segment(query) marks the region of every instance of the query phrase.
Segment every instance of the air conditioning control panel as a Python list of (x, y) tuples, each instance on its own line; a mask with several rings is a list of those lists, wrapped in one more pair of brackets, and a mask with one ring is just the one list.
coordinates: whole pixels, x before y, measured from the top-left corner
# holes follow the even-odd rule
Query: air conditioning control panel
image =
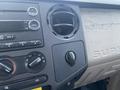
[(79, 6), (65, 3), (41, 1), (20, 1), (22, 2), (15, 0), (17, 1), (9, 2), (0, 2), (0, 58), (0, 90), (34, 90), (34, 88), (41, 87), (45, 88), (45, 90), (64, 90), (62, 89), (68, 90), (72, 89), (74, 85), (74, 82), (78, 80), (87, 68), (87, 64), (85, 46), (82, 25), (81, 18), (79, 14), (80, 13), (79, 8)]

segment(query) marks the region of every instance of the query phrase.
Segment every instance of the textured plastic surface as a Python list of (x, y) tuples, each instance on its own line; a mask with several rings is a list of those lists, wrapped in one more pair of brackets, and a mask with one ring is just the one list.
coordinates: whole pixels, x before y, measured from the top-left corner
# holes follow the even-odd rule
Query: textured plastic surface
[(115, 9), (94, 9), (96, 8), (92, 9), (93, 8), (89, 9), (82, 9), (82, 8), (80, 9), (81, 13), (82, 21), (84, 29), (84, 33), (86, 45), (87, 51), (88, 56), (89, 60), (88, 62), (90, 62), (89, 65), (97, 64), (97, 62), (95, 61), (102, 62), (107, 62), (107, 58), (110, 58), (111, 56), (111, 59), (115, 57), (119, 56), (120, 52), (120, 41), (119, 39), (120, 35), (119, 31), (120, 33), (119, 27), (120, 29), (120, 18), (119, 20), (120, 11)]
[(120, 61), (120, 41), (120, 20), (119, 15), (120, 17), (120, 13), (119, 9), (113, 9), (105, 8), (107, 9), (99, 8), (80, 8), (82, 21), (84, 30), (84, 34), (85, 38), (87, 52), (88, 58), (88, 63), (89, 67), (86, 72), (80, 80), (76, 85), (85, 85), (89, 83), (95, 82), (95, 81), (107, 78), (113, 75), (120, 69), (119, 65)]

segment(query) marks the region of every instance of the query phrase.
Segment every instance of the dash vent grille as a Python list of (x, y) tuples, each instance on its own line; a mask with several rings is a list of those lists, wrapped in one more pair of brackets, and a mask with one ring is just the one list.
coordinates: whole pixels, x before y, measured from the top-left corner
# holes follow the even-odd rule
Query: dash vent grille
[(63, 38), (68, 38), (74, 35), (78, 28), (79, 24), (77, 15), (74, 11), (74, 10), (67, 6), (63, 5), (56, 5), (58, 6), (54, 6), (49, 13), (49, 17), (48, 15), (49, 19), (49, 23), (52, 29), (54, 34), (60, 36), (65, 37)]

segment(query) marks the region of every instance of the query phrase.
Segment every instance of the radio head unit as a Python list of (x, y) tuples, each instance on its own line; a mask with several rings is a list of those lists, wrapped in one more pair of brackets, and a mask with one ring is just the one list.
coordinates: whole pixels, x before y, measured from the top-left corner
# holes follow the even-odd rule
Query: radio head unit
[[(23, 7), (21, 7), (21, 4), (7, 3), (0, 3), (0, 5), (4, 5), (2, 6), (4, 7), (0, 8), (0, 51), (16, 50), (21, 49), (31, 48), (42, 47), (43, 45), (43, 38), (41, 24), (39, 8), (39, 5), (37, 4), (22, 4)], [(26, 38), (21, 38), (24, 37)]]
[[(41, 29), (40, 28), (40, 22), (38, 20), (32, 19), (34, 20), (25, 20), (27, 21), (21, 20), (1, 20), (0, 23), (0, 32), (16, 32), (29, 31), (33, 31)], [(7, 26), (7, 27), (6, 28), (6, 26)]]

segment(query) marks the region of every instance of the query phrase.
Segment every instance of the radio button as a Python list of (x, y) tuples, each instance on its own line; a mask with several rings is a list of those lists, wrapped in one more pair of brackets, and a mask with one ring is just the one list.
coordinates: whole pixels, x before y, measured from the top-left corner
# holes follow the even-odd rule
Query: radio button
[(12, 48), (13, 44), (14, 43), (0, 43), (0, 47), (1, 51), (3, 49), (8, 49)]
[(7, 49), (8, 47), (6, 44), (2, 43), (0, 45), (0, 49)]
[(15, 35), (0, 35), (0, 39), (1, 41), (4, 40), (11, 40), (15, 39)]
[(14, 44), (12, 43), (5, 43), (5, 46), (8, 48), (12, 48), (10, 47)]
[(0, 35), (0, 40), (4, 40), (4, 35)]
[(41, 45), (42, 44), (40, 40), (35, 40), (37, 41), (32, 41), (30, 42), (34, 44), (32, 45)]
[(15, 35), (5, 35), (5, 38), (3, 39), (7, 40), (11, 40), (15, 39)]
[(28, 24), (29, 28), (29, 29), (33, 30), (37, 30), (40, 29), (40, 22), (37, 20), (30, 20)]
[(25, 44), (25, 47), (30, 46), (34, 46), (32, 45), (34, 44), (29, 41), (28, 40)]
[(25, 44), (25, 46), (37, 46), (42, 44), (43, 43), (39, 40), (35, 40), (37, 41), (27, 41)]
[[(4, 49), (10, 49), (18, 48), (22, 48), (26, 47), (24, 48), (28, 47), (32, 47), (41, 46), (42, 44), (43, 43), (39, 40), (35, 40), (31, 41), (26, 41), (16, 42), (4, 43), (0, 43), (0, 49), (2, 52)], [(3, 49), (3, 50), (2, 50), (2, 49)]]
[(36, 45), (41, 45), (42, 43), (39, 39), (37, 42), (36, 40)]
[(27, 42), (25, 41), (21, 41), (23, 42), (18, 42), (21, 47), (24, 47)]
[(18, 42), (14, 42), (11, 46), (11, 48), (17, 48), (21, 47), (21, 44)]
[(27, 11), (29, 15), (33, 16), (37, 16), (38, 14), (38, 9), (34, 7), (29, 7)]

